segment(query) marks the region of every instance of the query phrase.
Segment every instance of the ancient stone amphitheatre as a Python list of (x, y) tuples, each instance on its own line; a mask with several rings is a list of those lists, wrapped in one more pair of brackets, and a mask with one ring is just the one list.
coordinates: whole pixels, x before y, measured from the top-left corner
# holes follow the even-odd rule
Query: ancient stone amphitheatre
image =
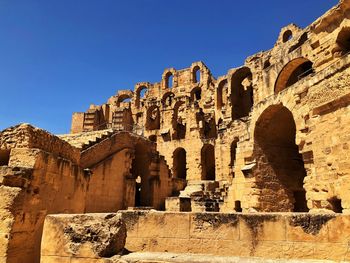
[(73, 114), (70, 134), (54, 135), (28, 124), (11, 127), (0, 132), (1, 218), (0, 262), (16, 263), (151, 262), (329, 262), (350, 261), (350, 37), (350, 1), (344, 0), (303, 30), (294, 24), (282, 28), (274, 46), (269, 50), (248, 57), (240, 68), (228, 69), (226, 75), (214, 78), (204, 62), (195, 62), (184, 69), (169, 68), (164, 70), (159, 83), (137, 82), (133, 90), (120, 90), (101, 105), (90, 105), (87, 111)]

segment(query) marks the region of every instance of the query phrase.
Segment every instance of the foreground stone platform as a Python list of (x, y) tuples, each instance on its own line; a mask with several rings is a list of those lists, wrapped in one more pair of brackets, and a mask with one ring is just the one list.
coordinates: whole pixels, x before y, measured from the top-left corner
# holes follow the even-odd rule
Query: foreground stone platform
[(171, 253), (149, 252), (136, 252), (138, 253), (133, 253), (121, 257), (120, 260), (122, 263), (122, 260), (129, 263), (151, 263), (149, 262), (156, 263), (185, 262), (190, 263), (303, 263), (301, 262), (308, 263), (330, 263), (336, 261), (322, 260), (300, 260), (270, 259), (251, 258), (239, 257), (232, 257), (216, 256), (204, 254), (181, 254)]
[[(332, 214), (286, 213), (196, 213), (162, 212), (150, 210), (146, 211), (120, 211), (115, 214), (49, 215), (46, 219), (44, 227), (41, 251), (41, 263), (68, 262), (126, 262), (171, 262), (208, 262), (203, 259), (208, 258), (209, 262), (294, 262), (302, 262), (306, 260), (313, 262), (350, 261), (350, 255), (348, 250), (350, 238), (350, 215)], [(124, 250), (121, 245), (125, 238), (123, 232), (112, 231), (109, 237), (108, 228), (117, 229), (114, 224), (122, 225), (126, 223), (126, 238)], [(96, 250), (102, 246), (115, 253), (102, 254)], [(72, 231), (72, 224), (74, 229), (78, 229), (78, 233), (84, 233), (84, 239), (77, 238), (76, 231)], [(202, 253), (210, 255), (203, 258)], [(111, 249), (114, 245), (118, 249)], [(122, 255), (130, 252), (130, 255)], [(114, 218), (119, 220), (110, 220)]]

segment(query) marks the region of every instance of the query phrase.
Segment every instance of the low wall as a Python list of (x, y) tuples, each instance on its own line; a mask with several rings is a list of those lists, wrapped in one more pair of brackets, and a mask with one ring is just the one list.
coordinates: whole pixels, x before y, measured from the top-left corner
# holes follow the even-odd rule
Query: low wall
[(350, 215), (328, 214), (286, 213), (246, 214), (236, 213), (229, 214), (217, 213), (184, 213), (149, 211), (120, 211), (127, 226), (127, 232), (126, 249), (133, 252), (139, 251), (212, 254), (226, 256), (232, 256), (293, 259), (350, 260), (350, 255), (348, 251), (348, 243), (350, 239)]

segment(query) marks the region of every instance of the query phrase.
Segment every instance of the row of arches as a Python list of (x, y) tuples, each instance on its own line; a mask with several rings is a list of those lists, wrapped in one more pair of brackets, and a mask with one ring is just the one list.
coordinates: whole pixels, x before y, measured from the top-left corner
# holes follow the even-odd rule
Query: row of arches
[[(253, 99), (253, 94), (252, 71), (247, 67), (242, 67), (236, 71), (228, 78), (222, 79), (217, 86), (217, 109), (221, 109), (230, 103), (232, 108), (232, 119), (235, 120), (249, 115), (254, 102)], [(277, 94), (283, 90), (291, 86), (303, 78), (313, 73), (313, 63), (309, 60), (303, 57), (300, 57), (292, 60), (285, 65), (280, 72), (276, 80), (274, 88), (274, 93)]]
[[(235, 72), (229, 79), (224, 79), (220, 81), (217, 87), (217, 109), (221, 109), (230, 103), (232, 107), (232, 119), (235, 120), (249, 115), (254, 102), (253, 99), (253, 95), (252, 72), (248, 67), (242, 67)], [(313, 63), (308, 59), (301, 57), (302, 58), (297, 58), (287, 63), (280, 72), (275, 83), (274, 92), (276, 94), (296, 83), (301, 79), (313, 73)], [(135, 104), (137, 108), (141, 107), (141, 100), (146, 97), (149, 88), (147, 84), (138, 86), (136, 92), (136, 96)], [(173, 104), (175, 96), (173, 92), (169, 91), (164, 94), (161, 100), (163, 107), (169, 107)], [(190, 94), (191, 100), (193, 102), (201, 100), (202, 96), (202, 91), (199, 85), (193, 88)], [(199, 66), (194, 67), (192, 72), (195, 83), (199, 82), (201, 77)], [(121, 103), (130, 101), (132, 95), (124, 94), (118, 97), (117, 106)], [(168, 88), (172, 86), (172, 80), (171, 78), (173, 73), (170, 71), (165, 74), (166, 86)], [(229, 81), (230, 83), (231, 90), (229, 90)]]
[[(228, 79), (224, 79), (220, 81), (217, 87), (217, 99), (216, 97), (217, 105), (217, 109), (223, 109), (225, 106), (230, 104), (232, 108), (231, 115), (232, 113), (232, 119), (236, 120), (249, 115), (249, 111), (250, 112), (253, 105), (253, 95), (252, 74), (251, 70), (247, 67), (242, 67), (233, 73)], [(230, 85), (231, 88), (229, 88), (229, 83)]]
[[(280, 212), (290, 211), (299, 212), (307, 212), (308, 208), (306, 198), (306, 192), (304, 188), (304, 179), (306, 176), (303, 159), (295, 142), (296, 132), (296, 125), (292, 113), (285, 107), (280, 105), (272, 106), (265, 110), (257, 120), (254, 135), (254, 156), (256, 163), (253, 173), (257, 186), (260, 187), (261, 193), (259, 197), (260, 206), (261, 211)], [(209, 144), (205, 144), (201, 150), (201, 180), (216, 180), (215, 169), (215, 150), (213, 145)], [(187, 154), (184, 148), (179, 147), (173, 153), (173, 174), (175, 178), (187, 179)], [(236, 136), (232, 141), (230, 148), (230, 162), (229, 166), (234, 167), (236, 162), (237, 148), (239, 140)]]
[[(202, 80), (202, 70), (200, 66), (198, 64), (191, 69), (191, 82), (194, 83), (200, 83)], [(171, 89), (174, 85), (174, 78), (175, 70), (171, 69), (165, 73), (164, 76), (164, 87), (167, 89)]]
[[(215, 153), (214, 146), (210, 144), (205, 144), (201, 150), (201, 168), (202, 166), (201, 180), (210, 180), (215, 181)], [(187, 154), (184, 148), (180, 147), (173, 152), (173, 174), (174, 178), (187, 179)]]

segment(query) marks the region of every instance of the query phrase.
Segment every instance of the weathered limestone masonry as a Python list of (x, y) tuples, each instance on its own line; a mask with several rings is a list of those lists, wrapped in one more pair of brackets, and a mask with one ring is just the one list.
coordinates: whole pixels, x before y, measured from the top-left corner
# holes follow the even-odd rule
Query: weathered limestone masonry
[[(42, 263), (62, 263), (75, 262), (79, 263), (146, 262), (214, 262), (212, 255), (227, 256), (226, 260), (217, 262), (265, 262), (267, 261), (255, 261), (256, 257), (263, 259), (270, 259), (268, 262), (286, 262), (290, 259), (297, 259), (293, 262), (303, 262), (312, 259), (324, 263), (329, 260), (340, 262), (350, 262), (350, 256), (348, 247), (350, 222), (350, 215), (328, 214), (294, 213), (253, 213), (249, 214), (235, 213), (192, 213), (145, 211), (121, 211), (116, 214), (60, 215), (51, 215), (47, 217), (43, 233), (42, 254)], [(206, 254), (201, 261), (190, 261), (162, 260), (156, 261), (154, 252), (186, 254)], [(148, 253), (149, 261), (145, 256), (133, 261), (134, 253), (120, 256), (120, 243), (124, 241), (126, 250)], [(127, 236), (125, 241), (125, 234), (118, 219), (123, 219), (126, 223)], [(118, 242), (112, 247), (115, 251), (111, 251), (109, 244), (114, 243), (119, 234)], [(242, 257), (236, 261), (232, 260), (231, 256)], [(271, 259), (284, 259), (282, 261), (272, 261)], [(110, 228), (110, 235), (105, 233)], [(249, 257), (252, 259), (242, 260)]]
[[(215, 78), (203, 62), (193, 63), (189, 68), (178, 70), (171, 68), (165, 70), (159, 83), (144, 82), (136, 84), (134, 91), (123, 89), (101, 106), (91, 105), (87, 112), (73, 114), (71, 134), (56, 136), (27, 124), (17, 125), (0, 132), (0, 235), (0, 262), (16, 263), (39, 262), (44, 219), (48, 215), (44, 232), (53, 236), (43, 238), (43, 254), (48, 262), (83, 262), (82, 255), (88, 255), (87, 262), (105, 262), (104, 257), (117, 253), (116, 239), (125, 237), (122, 227), (124, 219), (127, 229), (126, 248), (131, 250), (209, 253), (226, 255), (289, 258), (348, 259), (350, 195), (350, 0), (341, 0), (337, 5), (305, 29), (301, 29), (292, 24), (283, 28), (273, 49), (248, 57), (242, 67), (228, 70), (226, 75)], [(65, 245), (60, 238), (62, 227), (74, 223), (64, 234), (84, 242), (69, 255), (56, 254), (57, 260), (51, 257)], [(112, 213), (129, 207), (146, 207), (167, 212), (123, 212), (117, 217)], [(101, 215), (51, 216), (64, 213), (108, 213)], [(117, 231), (107, 239), (105, 228), (112, 228)], [(170, 236), (162, 236), (162, 229), (168, 226), (172, 228), (165, 231)], [(179, 226), (188, 226), (189, 234)], [(293, 249), (300, 250), (300, 255), (296, 255)], [(79, 219), (85, 223), (79, 226)]]
[[(68, 213), (75, 213), (116, 212), (129, 206), (135, 206), (135, 176), (141, 176), (145, 181), (139, 184), (144, 188), (141, 192), (142, 202), (138, 204), (152, 206), (158, 209), (164, 209), (165, 198), (171, 194), (169, 171), (163, 159), (155, 150), (154, 143), (143, 138), (127, 132), (108, 131), (88, 133), (80, 135), (57, 137), (27, 124), (23, 124), (5, 130), (0, 133), (0, 194), (2, 202), (0, 208), (1, 221), (0, 226), (0, 262), (13, 262), (24, 263), (39, 262), (40, 256), (40, 246), (44, 219), (47, 214)], [(77, 147), (72, 146), (63, 140), (66, 140)], [(144, 182), (151, 182), (146, 185)]]
[(87, 113), (74, 113), (72, 123), (72, 134), (109, 128), (136, 132), (157, 143), (157, 149), (165, 159), (171, 170), (173, 189), (172, 196), (167, 199), (166, 206), (169, 211), (274, 212), (350, 212), (350, 156), (349, 151), (350, 97), (349, 88), (350, 38), (349, 1), (340, 1), (340, 4), (303, 30), (292, 24), (282, 29), (275, 45), (271, 50), (258, 53), (246, 59), (245, 64), (241, 67), (229, 70), (227, 74), (216, 79), (202, 62), (193, 63), (190, 68), (179, 70), (171, 68), (165, 70), (159, 83), (142, 82), (135, 85), (134, 91), (122, 90), (101, 106), (91, 105)]

